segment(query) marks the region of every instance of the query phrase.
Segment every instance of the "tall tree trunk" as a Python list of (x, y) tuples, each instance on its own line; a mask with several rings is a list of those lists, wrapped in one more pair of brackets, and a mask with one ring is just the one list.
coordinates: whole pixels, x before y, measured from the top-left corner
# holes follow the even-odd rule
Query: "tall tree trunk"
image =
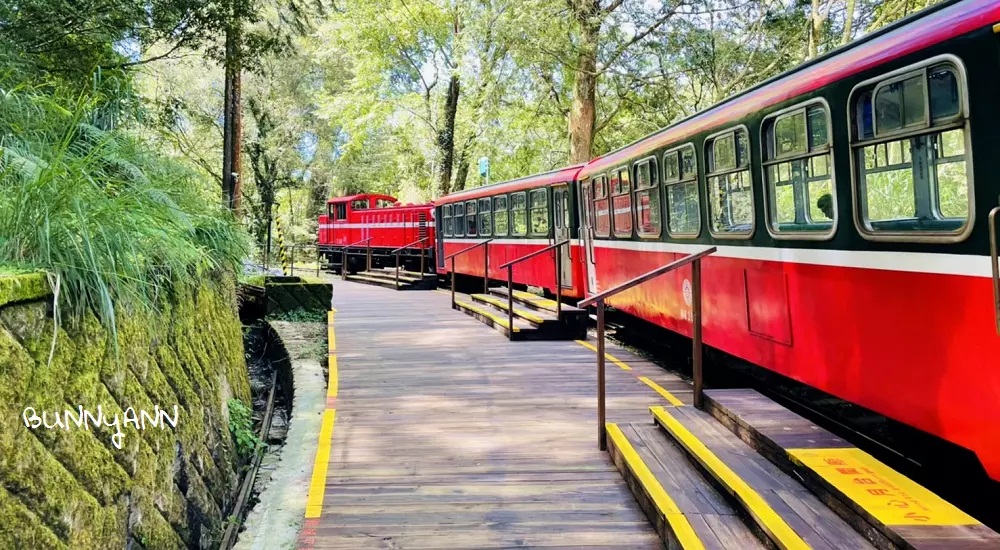
[(855, 5), (855, 0), (846, 0), (845, 15), (845, 22), (841, 42), (842, 45), (850, 42), (852, 38), (853, 24)]
[(596, 118), (597, 54), (601, 22), (597, 15), (598, 6), (596, 0), (581, 0), (575, 4), (575, 15), (580, 26), (580, 45), (574, 77), (574, 94), (569, 119), (570, 149), (570, 163), (588, 162), (591, 158)]
[(807, 60), (816, 57), (818, 50), (819, 33), (821, 23), (818, 18), (820, 14), (820, 0), (812, 0), (809, 22)]
[(459, 76), (454, 73), (450, 79), (444, 110), (443, 124), (437, 136), (437, 142), (439, 150), (440, 164), (438, 184), (439, 196), (448, 193), (452, 176), (454, 156), (455, 123), (460, 93)]

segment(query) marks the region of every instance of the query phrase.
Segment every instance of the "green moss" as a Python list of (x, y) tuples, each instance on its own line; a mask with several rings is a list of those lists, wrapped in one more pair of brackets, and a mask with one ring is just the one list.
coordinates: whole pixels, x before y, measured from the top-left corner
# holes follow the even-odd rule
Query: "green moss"
[(12, 303), (39, 299), (50, 295), (50, 289), (45, 273), (16, 274), (12, 275), (0, 273), (0, 306)]
[(67, 548), (65, 544), (50, 530), (45, 527), (34, 513), (22, 504), (19, 500), (0, 486), (0, 525), (5, 527), (0, 529), (0, 548), (42, 548), (54, 550)]

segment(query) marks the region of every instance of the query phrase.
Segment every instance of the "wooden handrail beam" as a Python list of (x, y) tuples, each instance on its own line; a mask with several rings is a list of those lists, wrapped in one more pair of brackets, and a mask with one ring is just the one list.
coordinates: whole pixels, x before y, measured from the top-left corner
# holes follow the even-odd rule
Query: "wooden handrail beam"
[(556, 249), (569, 243), (569, 238), (558, 243), (553, 244), (539, 250), (532, 252), (521, 257), (506, 263), (500, 266), (499, 269), (504, 269), (510, 266), (521, 262), (551, 250)]
[(714, 246), (697, 253), (692, 254), (668, 264), (664, 265), (616, 286), (610, 289), (579, 302), (577, 308), (584, 308), (606, 299), (665, 273), (687, 265), (713, 253), (718, 250)]
[(418, 240), (398, 248), (391, 251), (390, 254), (394, 254), (408, 248), (421, 243), (428, 240), (430, 237), (425, 237)]

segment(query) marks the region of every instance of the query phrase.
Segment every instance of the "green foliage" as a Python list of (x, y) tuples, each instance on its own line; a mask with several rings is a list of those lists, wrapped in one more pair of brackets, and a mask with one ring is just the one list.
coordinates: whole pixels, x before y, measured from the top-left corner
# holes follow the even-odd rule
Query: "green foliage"
[(92, 124), (105, 102), (91, 97), (72, 99), (42, 89), (0, 78), (0, 262), (46, 270), (59, 275), (62, 297), (77, 316), (92, 308), (107, 327), (115, 332), (115, 309), (153, 311), (164, 294), (184, 285), (198, 284), (209, 272), (220, 270), (237, 271), (248, 252), (248, 239), (229, 214), (218, 205), (217, 191), (189, 168), (153, 153), (146, 143), (120, 130), (105, 130)]
[(236, 444), (237, 450), (239, 455), (244, 458), (250, 457), (257, 450), (265, 445), (253, 431), (253, 411), (241, 401), (237, 399), (229, 399), (228, 403), (229, 417), (229, 426), (230, 432)]
[(307, 310), (303, 308), (297, 308), (297, 309), (268, 316), (268, 320), (302, 323), (323, 323), (327, 321), (327, 312), (318, 310)]

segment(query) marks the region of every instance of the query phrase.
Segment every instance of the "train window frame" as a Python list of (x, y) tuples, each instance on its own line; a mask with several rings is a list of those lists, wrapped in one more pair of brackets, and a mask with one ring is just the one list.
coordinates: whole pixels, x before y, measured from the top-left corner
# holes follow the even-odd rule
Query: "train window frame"
[[(701, 235), (703, 224), (701, 195), (700, 174), (698, 159), (698, 149), (692, 141), (666, 150), (662, 155), (664, 159), (669, 155), (673, 154), (677, 155), (678, 163), (679, 179), (667, 182), (665, 173), (664, 180), (662, 184), (666, 223), (666, 232), (668, 237), (679, 239), (696, 239)], [(668, 191), (668, 187), (693, 184), (694, 184), (697, 200), (696, 208), (697, 216), (697, 230), (693, 232), (675, 232), (670, 229), (670, 195)], [(685, 149), (689, 149), (693, 152), (695, 168), (692, 177), (686, 177), (681, 158), (682, 153)], [(666, 168), (666, 161), (664, 161), (664, 171)]]
[[(749, 129), (745, 124), (738, 124), (713, 133), (704, 138), (702, 147), (704, 156), (704, 189), (706, 193), (706, 206), (708, 214), (707, 224), (710, 235), (716, 239), (739, 240), (748, 240), (752, 238), (756, 231), (757, 208), (754, 191), (752, 139)], [(713, 210), (709, 192), (710, 178), (724, 176), (737, 173), (747, 171), (750, 200), (750, 227), (748, 231), (734, 232), (716, 231), (713, 226)], [(712, 171), (710, 167), (714, 162), (714, 147), (717, 141), (728, 134), (733, 134), (735, 168)], [(746, 152), (748, 156), (745, 166), (741, 166), (739, 155), (739, 142), (735, 133), (741, 130), (747, 135)], [(710, 155), (709, 146), (713, 149)]]
[[(528, 212), (527, 191), (520, 191), (509, 195), (508, 209), (510, 217), (510, 236), (525, 237), (528, 233)], [(523, 199), (523, 206), (519, 209), (523, 214), (524, 231), (517, 231), (516, 224), (516, 212), (514, 204), (515, 198), (519, 198)]]
[(370, 209), (369, 206), (369, 199), (355, 199), (351, 200), (351, 210), (354, 211), (366, 210)]
[(340, 202), (332, 204), (333, 208), (332, 211), (334, 215), (333, 218), (334, 221), (347, 221), (347, 202)]
[(478, 232), (474, 233), (468, 230), (471, 228), (478, 228), (478, 224), (477, 207), (479, 203), (474, 199), (464, 201), (465, 208), (464, 209), (464, 215), (463, 219), (465, 236), (470, 237), (478, 237)]
[[(491, 197), (483, 197), (478, 199), (477, 214), (477, 225), (478, 235), (482, 237), (488, 237), (493, 235), (493, 222), (492, 218), (493, 210), (493, 205)], [(486, 207), (484, 212), (484, 204)]]
[[(547, 187), (543, 187), (529, 190), (527, 198), (528, 224), (528, 235), (535, 237), (548, 237), (552, 231), (551, 206)], [(545, 224), (546, 228), (544, 232), (539, 232), (534, 230), (534, 225), (531, 219), (534, 211), (545, 208)], [(544, 206), (534, 206), (532, 199), (537, 193), (544, 197), (545, 202)]]
[[(632, 165), (632, 177), (633, 183), (631, 192), (633, 196), (632, 202), (633, 228), (637, 236), (641, 239), (657, 239), (663, 234), (663, 197), (661, 189), (658, 159), (654, 154), (636, 161)], [(657, 206), (659, 211), (655, 232), (644, 232), (640, 223), (639, 216), (640, 209), (636, 206), (640, 203), (639, 197), (640, 193), (656, 194), (658, 199)], [(648, 164), (650, 177), (653, 182), (641, 188), (638, 173), (641, 164)]]
[[(832, 113), (828, 101), (821, 97), (804, 101), (766, 115), (761, 122), (760, 131), (761, 176), (763, 184), (765, 227), (772, 238), (780, 240), (799, 240), (822, 241), (831, 240), (836, 234), (839, 224), (837, 181), (835, 165), (835, 150), (833, 143)], [(828, 168), (833, 214), (829, 229), (822, 231), (800, 231), (775, 229), (773, 224), (774, 212), (772, 208), (775, 194), (775, 189), (768, 175), (769, 167), (797, 160), (807, 160), (824, 155), (828, 155)], [(779, 121), (801, 113), (805, 122), (805, 151), (781, 154), (777, 153), (776, 126)], [(826, 145), (815, 148), (811, 144), (812, 134), (809, 121), (809, 109), (818, 106), (823, 109), (826, 123)], [(811, 196), (806, 205), (808, 215), (811, 205)]]
[[(464, 216), (464, 208), (465, 210), (464, 202), (452, 203), (453, 208), (452, 219), (453, 219), (452, 236), (457, 237), (465, 237)], [(461, 213), (456, 213), (461, 210)]]
[[(510, 235), (510, 220), (509, 199), (507, 193), (491, 197), (493, 212), (493, 235), (496, 237), (504, 237)], [(504, 231), (501, 233), (497, 228), (497, 221), (501, 212), (503, 217), (506, 221), (506, 225)], [(498, 203), (502, 199), (504, 205), (502, 209), (498, 207)]]
[[(963, 61), (954, 54), (941, 54), (865, 80), (855, 85), (848, 94), (847, 113), (852, 205), (852, 215), (855, 227), (863, 239), (871, 241), (886, 242), (956, 243), (964, 241), (972, 234), (976, 220), (975, 172), (973, 158), (967, 69)], [(896, 230), (873, 227), (863, 211), (867, 190), (859, 177), (865, 158), (865, 148), (931, 135), (942, 136), (946, 131), (963, 130), (963, 160), (965, 167), (967, 202), (967, 213), (961, 226), (953, 231), (934, 229), (914, 229)], [(887, 85), (905, 80), (919, 74), (924, 76), (925, 117), (921, 125), (878, 134), (873, 105), (872, 110), (872, 137), (864, 137), (859, 105), (862, 98), (869, 96), (874, 101), (876, 90)], [(930, 70), (937, 67), (950, 69), (956, 78), (959, 106), (957, 113), (935, 119), (931, 111), (930, 90), (927, 80)], [(931, 204), (939, 215), (939, 204)]]
[[(632, 191), (634, 187), (632, 184), (632, 177), (629, 165), (627, 164), (612, 169), (609, 181), (610, 195), (609, 208), (611, 231), (616, 239), (631, 239), (635, 233), (635, 229), (633, 221), (635, 216), (635, 209), (632, 200)], [(629, 225), (628, 230), (619, 230), (616, 220), (618, 215), (614, 203), (617, 197), (627, 197), (629, 214), (628, 212)], [(621, 183), (623, 174), (628, 177), (627, 187)]]
[[(592, 201), (594, 222), (593, 228), (595, 238), (610, 238), (612, 233), (612, 214), (611, 199), (608, 187), (609, 183), (609, 177), (608, 173), (602, 173), (591, 177), (591, 188), (593, 191), (593, 197)], [(598, 221), (599, 217), (598, 202), (606, 200), (607, 206), (605, 215), (607, 218), (607, 232), (601, 232), (598, 228)], [(599, 189), (602, 194), (597, 194)]]

